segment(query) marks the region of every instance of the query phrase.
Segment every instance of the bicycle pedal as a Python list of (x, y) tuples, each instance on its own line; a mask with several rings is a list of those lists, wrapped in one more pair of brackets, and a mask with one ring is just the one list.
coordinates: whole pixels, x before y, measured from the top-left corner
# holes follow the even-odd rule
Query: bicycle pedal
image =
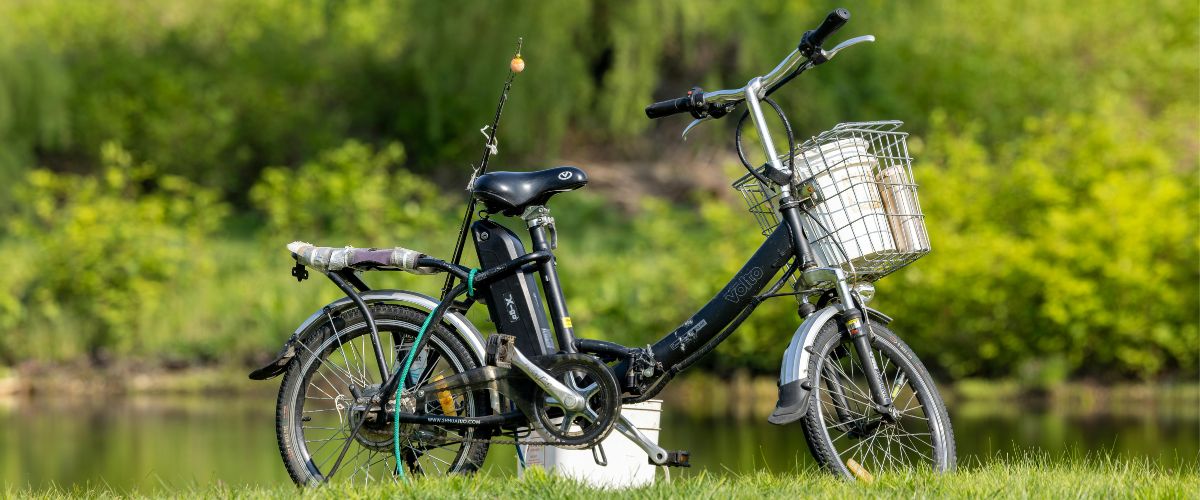
[(502, 368), (511, 368), (511, 359), (513, 351), (515, 348), (515, 336), (497, 333), (488, 337), (486, 348), (486, 364)]
[(681, 467), (690, 468), (690, 452), (685, 450), (679, 450), (675, 451), (668, 451), (666, 461), (661, 464), (656, 464), (648, 458), (648, 462), (652, 465), (659, 465), (667, 467)]

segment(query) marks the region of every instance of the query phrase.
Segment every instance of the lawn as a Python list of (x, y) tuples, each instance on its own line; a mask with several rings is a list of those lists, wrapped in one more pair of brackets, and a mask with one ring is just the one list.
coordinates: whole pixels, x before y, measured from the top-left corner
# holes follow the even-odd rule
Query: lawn
[[(961, 466), (956, 472), (942, 475), (914, 472), (879, 475), (872, 484), (843, 481), (815, 470), (779, 474), (767, 472), (736, 476), (701, 474), (668, 482), (660, 479), (654, 486), (603, 493), (607, 495), (632, 498), (772, 498), (795, 497), (832, 498), (963, 498), (1019, 497), (1030, 498), (1128, 497), (1147, 498), (1195, 498), (1200, 489), (1200, 471), (1195, 462), (1183, 470), (1170, 470), (1143, 460), (1120, 460), (1104, 457), (1049, 457), (1042, 454)], [(594, 498), (600, 491), (538, 471), (519, 479), (505, 477), (485, 476), (424, 479), (370, 486), (338, 484), (301, 492), (290, 486), (262, 487), (198, 486), (183, 490), (144, 492), (119, 492), (93, 487), (64, 488), (42, 491), (8, 489), (3, 496), (33, 498), (90, 497), (175, 497), (267, 498), (294, 497), (300, 492), (304, 498), (515, 498)]]

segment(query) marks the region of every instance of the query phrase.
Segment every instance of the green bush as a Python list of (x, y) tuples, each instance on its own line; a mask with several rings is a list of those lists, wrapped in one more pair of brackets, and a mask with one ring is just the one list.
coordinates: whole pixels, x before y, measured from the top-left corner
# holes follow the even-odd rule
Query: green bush
[(1074, 373), (1100, 376), (1195, 371), (1200, 344), (1197, 316), (1200, 299), (1200, 244), (1195, 221), (1200, 220), (1200, 181), (1188, 143), (1195, 138), (1179, 137), (1171, 122), (1155, 121), (1121, 99), (1107, 99), (1089, 114), (1054, 114), (1028, 121), (1022, 132), (992, 151), (980, 145), (975, 131), (956, 130), (937, 118), (916, 172), (922, 184), (922, 206), (927, 216), (935, 252), (895, 279), (882, 281), (879, 300), (899, 314), (920, 351), (936, 356), (937, 364), (955, 375), (1009, 375), (1026, 360), (1063, 358)]
[[(46, 170), (32, 170), (16, 192), (25, 213), (10, 220), (10, 232), (27, 245), (23, 266), (34, 271), (20, 275), (21, 282), (0, 287), (11, 296), (0, 302), (18, 313), (15, 322), (25, 325), (51, 325), (50, 329), (13, 327), (4, 337), (6, 361), (11, 363), (18, 354), (56, 358), (98, 353), (102, 349), (120, 353), (141, 351), (144, 333), (138, 324), (156, 313), (162, 296), (171, 294), (191, 280), (201, 279), (212, 264), (205, 245), (207, 237), (218, 227), (227, 210), (214, 191), (200, 188), (177, 176), (158, 175), (153, 165), (135, 163), (129, 153), (110, 143), (102, 153), (104, 168), (102, 176), (59, 175)], [(12, 307), (12, 294), (17, 297), (20, 306)]]
[(404, 149), (398, 144), (391, 144), (377, 151), (366, 145), (351, 140), (339, 148), (323, 152), (315, 159), (294, 170), (286, 167), (268, 167), (251, 192), (251, 199), (266, 216), (268, 231), (273, 235), (300, 240), (322, 240), (336, 237), (349, 239), (344, 243), (356, 246), (394, 246), (439, 229), (445, 230), (449, 220), (444, 194), (435, 185), (398, 167), (404, 159)]
[[(34, 151), (62, 148), (69, 137), (70, 114), (67, 105), (67, 99), (70, 92), (70, 79), (66, 69), (58, 59), (44, 47), (36, 45), (6, 46), (0, 37), (0, 178), (19, 178), (34, 158)], [(0, 196), (0, 213), (11, 210), (11, 198)]]

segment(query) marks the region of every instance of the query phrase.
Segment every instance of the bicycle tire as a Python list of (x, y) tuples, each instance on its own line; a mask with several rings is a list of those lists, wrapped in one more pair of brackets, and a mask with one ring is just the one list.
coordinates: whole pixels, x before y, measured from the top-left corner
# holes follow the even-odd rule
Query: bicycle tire
[[(289, 475), (297, 485), (320, 485), (343, 444), (356, 417), (337, 406), (350, 398), (336, 387), (344, 382), (348, 385), (381, 385), (366, 323), (356, 308), (341, 313), (331, 326), (328, 321), (303, 340), (300, 354), (288, 366), (277, 399), (276, 426), (279, 449)], [(361, 430), (334, 476), (354, 481), (391, 480), (395, 467), (391, 442), (391, 424)], [(412, 438), (401, 437), (407, 472), (419, 474), (455, 474), (472, 473), (482, 466), (488, 450), (487, 442), (465, 441), (449, 460), (432, 455), (439, 447), (417, 449), (417, 431), (448, 432), (437, 426), (402, 426)], [(389, 372), (394, 372), (398, 360), (402, 362), (413, 339), (426, 317), (427, 312), (390, 304), (372, 304), (371, 309), (386, 353), (391, 352)], [(414, 379), (429, 380), (437, 374), (446, 376), (479, 366), (465, 345), (443, 325), (431, 325), (427, 333), (429, 341), (420, 357), (427, 361), (436, 353), (432, 366), (414, 370)], [(466, 416), (481, 416), (487, 414), (486, 398), (478, 394), (454, 395), (454, 406)], [(309, 434), (316, 435), (318, 430), (335, 430), (321, 445), (310, 443)], [(334, 422), (333, 414), (337, 414), (338, 428), (305, 425), (320, 419), (319, 423)], [(461, 433), (462, 437), (485, 439), (480, 428)], [(444, 461), (446, 467), (429, 467), (426, 462)], [(309, 396), (309, 387), (316, 387), (324, 395)], [(310, 384), (319, 373), (325, 386)], [(325, 447), (315, 451), (309, 449), (310, 444)], [(306, 402), (314, 407), (306, 409)]]
[[(823, 326), (814, 343), (808, 369), (811, 386), (807, 412), (801, 423), (812, 455), (821, 466), (836, 475), (849, 479), (879, 472), (888, 472), (925, 466), (939, 472), (952, 471), (956, 466), (955, 443), (948, 411), (928, 371), (909, 347), (887, 327), (873, 322), (871, 344), (886, 387), (893, 393), (894, 405), (900, 413), (898, 421), (874, 420), (880, 416), (871, 408), (870, 392), (863, 375), (853, 370), (859, 359), (847, 332), (835, 321)], [(841, 385), (844, 405), (837, 404), (831, 380)], [(853, 394), (847, 391), (848, 384), (854, 384)], [(841, 432), (836, 436), (831, 433), (831, 429)], [(919, 407), (910, 406), (915, 400)], [(929, 455), (922, 455), (927, 447)], [(899, 378), (902, 372), (907, 380)], [(915, 430), (928, 430), (922, 434)]]

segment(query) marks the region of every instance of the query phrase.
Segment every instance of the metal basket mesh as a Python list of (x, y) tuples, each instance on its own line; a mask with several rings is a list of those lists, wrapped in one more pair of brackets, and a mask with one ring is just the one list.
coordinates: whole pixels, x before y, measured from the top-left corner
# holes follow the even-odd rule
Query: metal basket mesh
[[(898, 130), (903, 122), (896, 121), (843, 123), (800, 144), (795, 151), (795, 165), (789, 164), (789, 155), (780, 156), (784, 166), (792, 171), (793, 195), (804, 201), (801, 206), (807, 215), (803, 219), (803, 228), (813, 248), (818, 266), (841, 267), (854, 282), (873, 282), (905, 266), (929, 252), (930, 244), (911, 171), (911, 162), (906, 143), (907, 133)], [(763, 185), (755, 176), (747, 174), (732, 184), (742, 195), (766, 236), (779, 225), (780, 218), (776, 203), (780, 194), (774, 184)]]

